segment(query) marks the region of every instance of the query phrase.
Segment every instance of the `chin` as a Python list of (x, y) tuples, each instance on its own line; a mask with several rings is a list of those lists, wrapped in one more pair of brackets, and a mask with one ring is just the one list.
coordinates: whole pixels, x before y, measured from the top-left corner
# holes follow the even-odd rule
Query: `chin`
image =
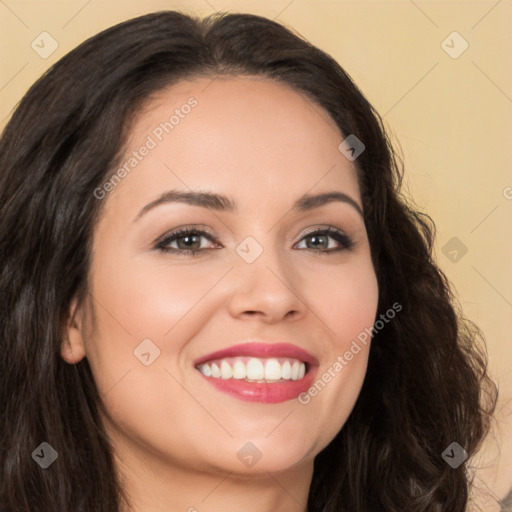
[(268, 439), (255, 439), (251, 441), (241, 442), (235, 441), (230, 443), (235, 445), (232, 451), (232, 455), (224, 456), (219, 460), (218, 456), (214, 458), (214, 462), (219, 469), (245, 476), (254, 476), (259, 474), (268, 478), (268, 473), (274, 473), (285, 472), (292, 469), (296, 469), (305, 464), (312, 463), (316, 454), (312, 446), (309, 450), (304, 448), (304, 443), (290, 443), (288, 446), (280, 441), (275, 443)]

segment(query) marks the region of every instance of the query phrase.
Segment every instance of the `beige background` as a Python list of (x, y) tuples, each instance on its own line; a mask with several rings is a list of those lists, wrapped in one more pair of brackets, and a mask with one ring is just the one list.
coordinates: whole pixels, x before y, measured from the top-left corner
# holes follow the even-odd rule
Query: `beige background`
[[(218, 10), (249, 12), (266, 16), (291, 27), (340, 62), (383, 116), (394, 139), (399, 141), (406, 167), (406, 192), (411, 194), (419, 208), (431, 215), (437, 226), (436, 257), (452, 283), (466, 314), (480, 325), (487, 337), (491, 370), (500, 387), (495, 430), (474, 464), (486, 467), (476, 472), (476, 482), (483, 493), (475, 491), (485, 511), (511, 510), (497, 502), (508, 494), (512, 485), (512, 336), (512, 174), (511, 170), (512, 94), (510, 53), (512, 40), (512, 3), (508, 0), (470, 1), (344, 1), (340, 0), (226, 1), (216, 0), (178, 1), (107, 1), (93, 0), (45, 1), (0, 0), (0, 124), (3, 128), (13, 108), (28, 88), (50, 65), (88, 37), (107, 27), (131, 17), (162, 9), (176, 9), (202, 16)], [(58, 48), (48, 58), (43, 58), (30, 47), (33, 41), (41, 47), (41, 32), (47, 32), (58, 42)], [(461, 258), (460, 245), (467, 246), (467, 252)]]

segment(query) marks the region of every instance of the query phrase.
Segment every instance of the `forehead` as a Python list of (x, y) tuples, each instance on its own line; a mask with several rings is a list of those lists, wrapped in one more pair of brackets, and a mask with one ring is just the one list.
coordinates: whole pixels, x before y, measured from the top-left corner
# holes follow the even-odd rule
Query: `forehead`
[[(115, 192), (131, 189), (130, 195), (136, 194), (149, 199), (161, 192), (163, 187), (189, 189), (208, 188), (234, 197), (249, 200), (255, 195), (265, 194), (266, 200), (283, 201), (293, 200), (314, 188), (330, 188), (334, 186), (359, 198), (355, 166), (343, 156), (338, 147), (344, 137), (335, 122), (325, 110), (305, 95), (282, 83), (267, 78), (222, 76), (186, 80), (160, 91), (147, 100), (132, 123), (121, 165), (132, 159), (138, 160)], [(150, 148), (142, 158), (133, 154), (145, 146)]]

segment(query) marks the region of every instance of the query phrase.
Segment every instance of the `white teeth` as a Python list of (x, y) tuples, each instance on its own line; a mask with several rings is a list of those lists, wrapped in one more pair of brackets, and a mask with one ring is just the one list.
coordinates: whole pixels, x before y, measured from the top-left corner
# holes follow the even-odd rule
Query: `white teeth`
[(209, 363), (203, 363), (198, 368), (206, 377), (220, 378), (224, 380), (235, 379), (245, 379), (248, 381), (265, 381), (272, 382), (286, 380), (298, 380), (303, 378), (306, 372), (306, 364), (300, 361), (292, 358), (271, 358), (265, 359), (242, 357), (228, 358)]
[(265, 380), (278, 380), (282, 378), (282, 372), (280, 362), (276, 359), (270, 359), (266, 362), (265, 369)]
[(282, 378), (286, 380), (292, 379), (291, 378), (291, 365), (289, 361), (285, 361), (281, 366)]
[(262, 363), (259, 359), (251, 358), (247, 364), (247, 379), (252, 380), (260, 380), (264, 379), (264, 368)]
[(231, 366), (225, 361), (222, 361), (221, 366), (221, 378), (226, 380), (232, 378), (233, 375)]
[(202, 366), (201, 364), (200, 370), (204, 375), (208, 377), (212, 376), (212, 372), (210, 366), (207, 364), (203, 364)]
[(221, 373), (220, 368), (216, 365), (218, 364), (213, 363), (211, 366), (211, 369), (212, 377), (219, 378), (221, 377)]
[(238, 360), (234, 362), (233, 369), (233, 378), (238, 379), (245, 379), (247, 375), (246, 365), (241, 361)]
[(300, 363), (297, 361), (295, 361), (291, 367), (291, 379), (293, 380), (297, 380), (298, 378), (299, 371), (299, 367)]

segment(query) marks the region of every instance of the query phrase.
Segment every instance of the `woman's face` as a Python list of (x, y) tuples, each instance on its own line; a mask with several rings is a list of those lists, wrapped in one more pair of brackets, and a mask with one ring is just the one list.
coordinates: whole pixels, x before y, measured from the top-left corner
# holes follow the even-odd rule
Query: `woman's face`
[[(373, 325), (377, 310), (378, 288), (365, 227), (355, 167), (338, 148), (344, 137), (324, 110), (287, 87), (263, 78), (220, 78), (185, 81), (155, 96), (137, 117), (115, 179), (94, 192), (104, 208), (94, 231), (87, 301), (79, 308), (73, 303), (68, 343), (63, 345), (62, 355), (69, 363), (87, 357), (107, 412), (106, 428), (124, 462), (151, 461), (154, 467), (180, 467), (192, 470), (254, 473), (283, 470), (291, 466), (311, 468), (312, 461), (344, 425), (356, 401), (365, 376), (369, 344), (345, 357), (359, 334)], [(340, 194), (330, 201), (303, 199), (327, 193)], [(185, 227), (194, 232), (173, 237), (172, 233)], [(200, 201), (194, 194), (209, 194)]]

